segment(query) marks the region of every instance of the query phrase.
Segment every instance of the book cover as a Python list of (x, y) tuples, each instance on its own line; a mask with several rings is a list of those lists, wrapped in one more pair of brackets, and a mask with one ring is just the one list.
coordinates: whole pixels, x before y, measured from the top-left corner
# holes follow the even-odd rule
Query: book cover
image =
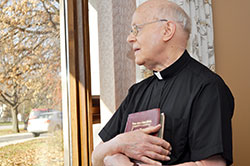
[[(164, 113), (160, 113), (160, 109), (158, 108), (148, 110), (139, 112), (129, 114), (128, 117), (125, 129), (124, 133), (125, 132), (127, 132), (139, 129), (143, 129), (148, 127), (151, 126), (155, 126), (159, 124), (161, 124), (161, 129), (156, 133), (152, 135), (156, 136), (160, 138), (163, 138), (164, 131), (165, 115)], [(135, 165), (142, 164), (142, 162), (132, 159), (131, 160)]]
[(164, 125), (165, 119), (164, 113), (160, 113), (160, 109), (158, 108), (148, 110), (139, 112), (129, 114), (126, 125), (125, 130), (125, 132), (146, 128), (150, 126), (155, 126), (159, 124), (162, 126), (160, 130), (155, 134), (154, 135), (159, 137), (162, 138), (163, 138)]

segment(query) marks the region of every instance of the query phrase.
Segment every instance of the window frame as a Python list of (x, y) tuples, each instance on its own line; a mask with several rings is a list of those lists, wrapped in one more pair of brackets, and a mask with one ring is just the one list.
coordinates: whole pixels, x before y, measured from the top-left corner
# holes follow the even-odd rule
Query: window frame
[(63, 81), (63, 87), (66, 87), (67, 94), (63, 96), (63, 106), (66, 111), (64, 111), (65, 117), (70, 117), (64, 121), (64, 144), (65, 150), (64, 155), (65, 161), (65, 165), (70, 165), (77, 166), (82, 165), (84, 166), (91, 165), (91, 154), (93, 150), (93, 132), (92, 128), (93, 122), (93, 115), (95, 124), (96, 123), (100, 122), (100, 105), (96, 104), (100, 98), (99, 96), (93, 98), (94, 101), (92, 103), (91, 88), (90, 54), (89, 39), (88, 7), (88, 0), (61, 0), (60, 2), (62, 10), (61, 15), (61, 24), (62, 28), (61, 33), (61, 55), (67, 58), (62, 61), (62, 70), (66, 70), (65, 78)]

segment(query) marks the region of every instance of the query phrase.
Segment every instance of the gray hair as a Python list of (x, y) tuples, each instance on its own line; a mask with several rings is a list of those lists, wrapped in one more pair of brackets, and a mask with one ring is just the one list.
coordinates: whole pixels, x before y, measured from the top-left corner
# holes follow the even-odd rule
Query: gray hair
[[(159, 17), (159, 16), (164, 18), (167, 19), (171, 20), (178, 23), (182, 26), (183, 29), (188, 35), (189, 36), (191, 32), (191, 20), (190, 18), (184, 10), (179, 6), (176, 3), (167, 1), (165, 3), (158, 6), (158, 12), (160, 12), (156, 15)], [(160, 19), (162, 19), (161, 17)]]

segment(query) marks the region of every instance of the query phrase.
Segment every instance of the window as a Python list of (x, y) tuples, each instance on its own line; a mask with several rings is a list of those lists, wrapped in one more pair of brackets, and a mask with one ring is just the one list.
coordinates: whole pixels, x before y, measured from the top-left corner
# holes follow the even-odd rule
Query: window
[(54, 0), (6, 0), (0, 2), (0, 94), (0, 159), (1, 165), (56, 165), (68, 165), (70, 153), (68, 123), (68, 103), (62, 104), (67, 93), (67, 68), (66, 54), (60, 54), (61, 44), (59, 40), (65, 38), (64, 34), (59, 31), (65, 25), (59, 24), (65, 22), (59, 18), (63, 18), (64, 8), (60, 5), (64, 5), (64, 1)]

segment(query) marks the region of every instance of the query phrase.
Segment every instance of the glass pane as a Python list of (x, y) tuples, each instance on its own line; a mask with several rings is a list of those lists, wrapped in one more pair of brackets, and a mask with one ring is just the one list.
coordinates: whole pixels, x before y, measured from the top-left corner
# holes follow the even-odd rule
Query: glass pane
[(99, 109), (100, 110), (100, 81), (99, 62), (99, 54), (98, 27), (98, 18), (97, 5), (97, 1), (93, 0), (89, 0), (88, 2), (89, 26), (90, 46), (90, 50), (91, 70), (91, 88), (93, 107), (93, 137), (94, 147), (100, 142), (100, 139), (98, 135), (101, 125), (97, 119), (99, 118), (100, 120), (100, 112), (96, 115), (94, 111)]
[(62, 110), (62, 92), (61, 81), (62, 77), (61, 68), (60, 41), (60, 5), (59, 0), (0, 0), (0, 96), (0, 166), (18, 165), (27, 166), (33, 165), (38, 166), (43, 166), (47, 165), (54, 166), (64, 165), (63, 121)]
[(90, 43), (90, 53), (91, 71), (91, 94), (95, 96), (100, 95), (100, 82), (99, 63), (99, 50), (98, 31), (98, 15), (97, 10), (93, 4), (94, 3), (97, 1), (90, 1), (93, 3), (88, 3), (89, 13), (89, 25)]

